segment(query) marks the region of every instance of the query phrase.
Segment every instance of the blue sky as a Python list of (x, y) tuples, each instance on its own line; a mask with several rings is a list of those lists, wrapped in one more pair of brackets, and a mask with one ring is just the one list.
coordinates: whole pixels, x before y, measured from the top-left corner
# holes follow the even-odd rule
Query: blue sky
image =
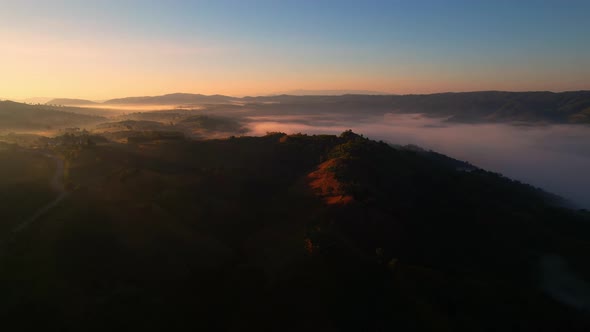
[(0, 83), (0, 89), (15, 95), (63, 94), (97, 98), (135, 94), (152, 94), (178, 91), (235, 94), (260, 94), (292, 89), (362, 89), (401, 93), (417, 93), (495, 89), (508, 90), (565, 90), (590, 89), (590, 1), (239, 1), (44, 1), (8, 1), (2, 3), (0, 36), (5, 42), (0, 49), (6, 60), (0, 63), (0, 71), (14, 77), (11, 85)]

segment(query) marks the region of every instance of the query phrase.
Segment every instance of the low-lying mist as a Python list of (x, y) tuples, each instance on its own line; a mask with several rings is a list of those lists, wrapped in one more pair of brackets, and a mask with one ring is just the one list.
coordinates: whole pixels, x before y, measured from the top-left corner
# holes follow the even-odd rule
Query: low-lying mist
[(415, 114), (386, 114), (388, 115), (362, 118), (354, 118), (343, 120), (338, 116), (276, 116), (250, 117), (250, 128), (253, 135), (263, 135), (267, 132), (278, 131), (289, 133), (326, 134), (336, 134), (348, 129), (361, 133), (373, 139), (380, 140), (399, 145), (414, 144), (426, 149), (430, 149), (473, 164), (480, 167), (535, 186), (559, 195), (571, 201), (576, 207), (590, 209), (590, 127), (581, 125), (520, 126), (507, 124), (458, 124)]
[(338, 134), (348, 129), (375, 139), (399, 145), (414, 144), (426, 149), (430, 149), (541, 188), (570, 200), (577, 207), (590, 209), (590, 142), (590, 125), (547, 124), (540, 126), (541, 120), (528, 125), (517, 125), (506, 123), (491, 123), (482, 117), (477, 123), (461, 123), (419, 114), (393, 113), (370, 104), (354, 104), (343, 110), (339, 108), (349, 104), (336, 105), (309, 102), (305, 103), (268, 104), (261, 102), (244, 105), (228, 104), (199, 105), (195, 104), (104, 105), (96, 104), (86, 107), (31, 105), (3, 102), (4, 119), (0, 128), (0, 135), (8, 135), (5, 140), (23, 142), (35, 141), (37, 136), (53, 136), (63, 134), (63, 130), (70, 127), (85, 129), (115, 141), (126, 141), (128, 136), (149, 131), (176, 131), (197, 139), (218, 138), (244, 134), (249, 129), (248, 135), (263, 135), (267, 132), (322, 134)]

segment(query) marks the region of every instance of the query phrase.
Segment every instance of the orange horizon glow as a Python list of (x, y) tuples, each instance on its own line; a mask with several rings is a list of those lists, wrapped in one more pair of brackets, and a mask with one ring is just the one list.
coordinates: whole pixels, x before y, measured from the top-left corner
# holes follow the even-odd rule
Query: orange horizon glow
[[(0, 99), (23, 99), (37, 97), (100, 100), (133, 96), (159, 95), (178, 92), (237, 96), (274, 94), (295, 90), (363, 90), (397, 94), (409, 94), (493, 90), (518, 91), (565, 91), (590, 89), (590, 47), (578, 41), (575, 33), (588, 23), (583, 16), (574, 21), (570, 12), (563, 18), (568, 24), (548, 26), (548, 20), (527, 16), (526, 30), (521, 31), (522, 15), (501, 24), (487, 22), (488, 26), (474, 26), (468, 16), (432, 16), (433, 22), (415, 20), (412, 16), (421, 17), (425, 12), (408, 5), (407, 13), (362, 6), (332, 17), (333, 8), (318, 9), (301, 5), (290, 9), (298, 14), (288, 15), (280, 8), (259, 6), (260, 11), (253, 17), (247, 16), (249, 5), (207, 5), (190, 2), (169, 6), (164, 3), (147, 5), (140, 8), (131, 4), (100, 2), (90, 5), (73, 2), (28, 3), (24, 0), (4, 6), (0, 18), (7, 28), (0, 31)], [(490, 12), (475, 8), (472, 15), (480, 15), (482, 20), (490, 17)], [(323, 15), (306, 25), (304, 20), (319, 13)], [(245, 6), (244, 10), (228, 11), (235, 6)], [(366, 11), (366, 16), (359, 17), (359, 12)], [(549, 30), (536, 31), (532, 26)], [(544, 14), (555, 16), (553, 10)]]

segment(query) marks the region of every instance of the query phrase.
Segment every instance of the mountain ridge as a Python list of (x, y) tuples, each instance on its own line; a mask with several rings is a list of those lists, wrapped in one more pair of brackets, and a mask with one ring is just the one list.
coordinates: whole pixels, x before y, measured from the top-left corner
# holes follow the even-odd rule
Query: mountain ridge
[(180, 104), (203, 103), (217, 103), (230, 102), (238, 98), (221, 95), (209, 95), (185, 93), (173, 93), (157, 96), (150, 96), (128, 97), (107, 100), (102, 104), (159, 104), (176, 103)]
[(50, 100), (45, 103), (47, 105), (55, 105), (72, 106), (93, 105), (99, 105), (99, 103), (89, 100), (84, 99), (64, 98), (55, 98)]
[(486, 91), (478, 92), (455, 92), (431, 94), (389, 95), (358, 95), (354, 94), (301, 96), (289, 95), (246, 97), (235, 97), (220, 95), (208, 95), (184, 93), (177, 93), (158, 96), (131, 97), (108, 100), (102, 103), (73, 99), (55, 99), (50, 103), (75, 104), (79, 106), (109, 106), (115, 108), (119, 106), (152, 105), (197, 107), (214, 111), (219, 108), (245, 110), (254, 115), (300, 115), (328, 113), (367, 115), (383, 115), (389, 113), (417, 113), (432, 117), (444, 118), (447, 122), (470, 123), (494, 123), (505, 122), (537, 124), (549, 124), (553, 123), (590, 124), (590, 90), (562, 92), (539, 91), (527, 92)]
[(388, 95), (359, 95), (355, 94), (302, 96), (288, 95), (245, 97), (238, 98), (220, 95), (207, 96), (198, 94), (174, 94), (150, 97), (135, 97), (111, 100), (106, 104), (131, 104), (135, 103), (158, 104), (224, 104), (245, 103), (256, 111), (266, 112), (270, 114), (282, 114), (296, 111), (353, 113), (363, 109), (368, 114), (383, 114), (388, 112), (417, 113), (435, 117), (446, 117), (451, 122), (511, 122), (590, 123), (590, 90), (559, 92), (536, 91), (528, 92), (487, 91), (475, 92), (457, 92), (430, 94)]
[(101, 121), (105, 121), (107, 119), (100, 116), (83, 114), (75, 112), (76, 108), (60, 107), (53, 107), (46, 105), (32, 105), (8, 101), (0, 101), (0, 129), (10, 130), (49, 129), (56, 129), (68, 127), (95, 124)]

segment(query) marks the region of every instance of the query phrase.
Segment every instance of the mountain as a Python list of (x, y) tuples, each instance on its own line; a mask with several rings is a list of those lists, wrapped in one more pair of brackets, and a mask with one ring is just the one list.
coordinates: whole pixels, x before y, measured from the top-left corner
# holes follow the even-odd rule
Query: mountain
[(390, 93), (380, 91), (360, 90), (311, 90), (299, 89), (297, 90), (293, 90), (272, 94), (270, 95), (293, 95), (300, 96), (323, 95), (343, 95), (347, 94), (366, 95), (393, 95)]
[[(129, 141), (139, 137), (145, 140), (157, 140), (163, 133), (170, 136), (176, 133), (174, 137), (180, 137), (201, 138), (226, 137), (230, 135), (246, 134), (247, 130), (242, 123), (232, 118), (215, 116), (179, 114), (172, 112), (171, 117), (167, 120), (163, 117), (169, 112), (147, 112), (145, 113), (137, 113), (121, 116), (127, 120), (110, 122), (99, 124), (94, 128), (94, 132), (114, 141)], [(156, 121), (148, 120), (154, 117)]]
[(5, 130), (42, 130), (89, 125), (97, 123), (106, 119), (102, 117), (75, 113), (71, 112), (72, 108), (62, 108), (43, 105), (31, 105), (9, 101), (0, 101), (0, 129)]
[(389, 113), (418, 113), (431, 117), (442, 118), (449, 122), (462, 123), (513, 123), (529, 125), (544, 124), (590, 124), (590, 91), (552, 92), (520, 92), (483, 91), (479, 92), (447, 93), (416, 95), (382, 95), (360, 94), (326, 95), (280, 95), (236, 98), (228, 96), (177, 93), (159, 96), (141, 97), (132, 97), (108, 100), (103, 103), (95, 103), (91, 101), (74, 99), (53, 99), (48, 104), (54, 105), (89, 106), (86, 110), (73, 108), (66, 111), (91, 115), (108, 115), (108, 111), (96, 108), (91, 112), (92, 106), (105, 105), (111, 106), (164, 105), (163, 107), (190, 106), (200, 105), (201, 109), (210, 113), (227, 113), (233, 116), (272, 116), (277, 115), (318, 116), (323, 114), (357, 118), (379, 116)]
[[(590, 327), (588, 285), (590, 278), (590, 217), (587, 212), (562, 209), (560, 200), (535, 188), (442, 155), (410, 146), (392, 146), (348, 131), (338, 135), (289, 135), (274, 132), (264, 136), (192, 141), (163, 139), (131, 144), (92, 144), (78, 139), (49, 152), (57, 156), (55, 160), (35, 151), (0, 146), (0, 197), (7, 198), (1, 210), (0, 300), (4, 324), (18, 323), (25, 330), (43, 327), (58, 330), (102, 331), (111, 326), (154, 331), (195, 330), (426, 331), (502, 331), (508, 329), (523, 331), (587, 331)], [(61, 200), (34, 222), (19, 223), (35, 211), (34, 202), (42, 206), (51, 197), (47, 179), (54, 177), (52, 164), (67, 163), (66, 189)], [(195, 117), (188, 122), (210, 121)]]
[(425, 95), (410, 95), (394, 97), (392, 101), (392, 108), (406, 112), (423, 112), (428, 115), (448, 116), (450, 121), (459, 122), (498, 122), (513, 121), (536, 122), (581, 123), (590, 123), (590, 91), (580, 91), (556, 93), (550, 92), (511, 92), (490, 91), (486, 92), (456, 93), (449, 93)]
[(96, 105), (98, 105), (98, 103), (89, 100), (79, 99), (60, 98), (56, 98), (46, 102), (46, 104), (50, 105), (54, 105), (75, 106)]
[[(371, 91), (325, 90), (319, 91), (309, 90), (297, 90), (287, 94), (239, 98), (230, 96), (177, 93), (159, 96), (131, 97), (107, 100), (103, 104), (111, 106), (122, 105), (154, 105), (185, 106), (198, 105), (215, 109), (221, 106), (236, 107), (243, 104), (246, 109), (256, 115), (293, 115), (327, 113), (377, 115), (394, 112), (409, 113), (420, 113), (428, 116), (445, 118), (451, 122), (475, 123), (508, 122), (530, 124), (553, 123), (590, 123), (590, 91), (552, 92), (514, 92), (492, 91), (406, 95), (379, 94)], [(53, 99), (49, 104), (78, 105), (95, 105), (91, 101), (71, 99)]]
[(131, 97), (107, 100), (103, 103), (112, 105), (121, 104), (137, 104), (166, 105), (200, 104), (232, 103), (236, 98), (220, 95), (210, 95), (210, 96), (199, 94), (176, 93), (159, 96)]
[(551, 92), (515, 92), (485, 91), (483, 92), (448, 93), (420, 95), (379, 95), (303, 96), (282, 95), (259, 97), (246, 97), (241, 99), (253, 105), (248, 105), (253, 111), (269, 115), (289, 114), (294, 115), (327, 113), (377, 115), (394, 112), (405, 113), (420, 113), (427, 116), (447, 118), (449, 122), (467, 122), (471, 123), (498, 122), (549, 123), (590, 123), (590, 91), (579, 91), (555, 93)]

